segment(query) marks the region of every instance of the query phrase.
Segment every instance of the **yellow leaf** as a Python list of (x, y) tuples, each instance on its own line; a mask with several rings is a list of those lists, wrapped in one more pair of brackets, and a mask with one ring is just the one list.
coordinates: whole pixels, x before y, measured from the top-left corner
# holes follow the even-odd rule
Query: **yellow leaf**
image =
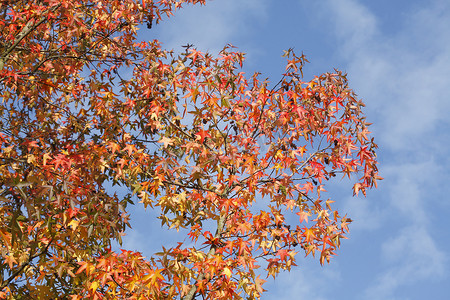
[(73, 219), (68, 223), (69, 224), (67, 225), (72, 227), (72, 230), (76, 230), (77, 226), (78, 228), (79, 221), (78, 221), (74, 219)]
[(263, 293), (265, 291), (262, 287), (262, 283), (263, 284), (267, 281), (259, 278), (260, 277), (259, 274), (255, 280), (255, 283), (256, 289), (258, 293)]
[(223, 273), (226, 277), (227, 276), (228, 279), (230, 279), (232, 274), (231, 270), (227, 267), (226, 266), (223, 270), (222, 275)]
[(92, 282), (89, 289), (93, 291), (96, 291), (99, 286), (99, 283), (97, 281), (93, 281), (95, 282)]
[(27, 157), (27, 163), (34, 163), (36, 160), (35, 156), (32, 154), (28, 154)]
[(48, 159), (49, 159), (52, 157), (47, 153), (46, 152), (43, 156), (43, 165), (45, 166)]

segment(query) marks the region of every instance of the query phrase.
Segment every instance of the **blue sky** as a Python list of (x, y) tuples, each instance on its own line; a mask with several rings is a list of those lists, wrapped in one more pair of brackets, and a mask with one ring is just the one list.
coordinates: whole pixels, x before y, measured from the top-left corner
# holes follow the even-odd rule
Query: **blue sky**
[[(330, 196), (337, 200), (340, 209), (354, 219), (349, 236), (330, 265), (320, 266), (318, 260), (299, 255), (296, 268), (289, 273), (283, 273), (274, 282), (271, 278), (264, 287), (269, 291), (262, 296), (263, 300), (278, 299), (369, 299), (448, 299), (450, 280), (450, 236), (449, 232), (450, 194), (450, 150), (450, 122), (448, 117), (450, 110), (450, 0), (422, 0), (335, 0), (313, 1), (287, 0), (215, 0), (202, 7), (189, 7), (176, 13), (173, 18), (141, 33), (143, 39), (159, 38), (165, 48), (178, 49), (189, 42), (201, 50), (216, 53), (229, 42), (247, 54), (246, 69), (249, 73), (259, 71), (276, 83), (285, 66), (281, 51), (293, 47), (299, 53), (304, 52), (310, 62), (305, 69), (307, 77), (337, 68), (348, 73), (350, 85), (365, 102), (367, 119), (375, 124), (371, 128), (379, 146), (380, 175), (385, 178), (379, 185), (379, 189), (370, 191), (367, 197), (353, 198), (350, 186), (343, 182), (330, 189)], [(141, 207), (135, 207), (132, 212), (132, 229), (125, 238), (123, 248), (142, 251), (147, 256), (180, 239), (175, 231), (162, 230), (152, 211), (143, 212)]]

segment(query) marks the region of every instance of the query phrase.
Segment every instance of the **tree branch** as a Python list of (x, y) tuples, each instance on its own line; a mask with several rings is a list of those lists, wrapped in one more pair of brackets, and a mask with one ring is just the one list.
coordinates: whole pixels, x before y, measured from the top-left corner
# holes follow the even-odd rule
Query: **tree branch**
[(0, 285), (0, 291), (1, 291), (7, 286), (22, 272), (24, 268), (30, 264), (33, 259), (47, 252), (50, 245), (52, 241), (50, 241), (42, 251), (37, 254), (30, 256), (27, 261), (20, 266), (5, 282)]
[[(201, 273), (196, 280), (196, 281), (192, 286), (186, 295), (183, 299), (184, 300), (193, 300), (197, 289), (196, 283), (203, 280), (205, 278), (205, 274)], [(217, 229), (214, 238), (219, 238), (224, 230), (225, 226), (226, 215), (227, 214), (223, 213), (217, 222)], [(212, 244), (210, 249), (207, 254), (208, 259), (212, 258), (215, 253), (216, 249), (216, 245)]]
[[(0, 71), (2, 70), (6, 61), (7, 60), (9, 55), (25, 37), (29, 34), (40, 25), (49, 19), (45, 16), (43, 16), (38, 22), (34, 24), (33, 20), (29, 20), (23, 28), (13, 43), (0, 58)], [(60, 3), (52, 8), (45, 11), (44, 14), (48, 13), (49, 11), (53, 11), (60, 7), (62, 4)]]

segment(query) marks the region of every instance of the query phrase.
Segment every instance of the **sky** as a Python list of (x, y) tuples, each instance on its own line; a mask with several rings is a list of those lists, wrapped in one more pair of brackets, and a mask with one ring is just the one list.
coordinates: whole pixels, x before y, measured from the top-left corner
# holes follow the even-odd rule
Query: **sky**
[[(285, 67), (282, 51), (292, 47), (299, 53), (303, 52), (310, 62), (304, 69), (306, 78), (336, 69), (347, 72), (351, 87), (366, 104), (365, 113), (379, 147), (378, 155), (380, 175), (385, 178), (376, 190), (369, 191), (367, 197), (352, 197), (350, 186), (342, 182), (333, 188), (340, 211), (347, 214), (353, 219), (348, 240), (343, 241), (341, 248), (329, 265), (321, 266), (316, 258), (298, 255), (296, 268), (279, 276), (276, 280), (269, 278), (262, 299), (306, 299), (311, 300), (332, 299), (385, 299), (390, 300), (449, 299), (450, 273), (450, 183), (450, 142), (450, 1), (428, 0), (334, 0), (312, 1), (288, 0), (208, 0), (206, 6), (190, 6), (179, 11), (169, 20), (141, 32), (142, 39), (159, 39), (165, 48), (180, 50), (181, 45), (194, 44), (198, 50), (216, 53), (229, 43), (246, 53), (245, 70), (250, 73), (258, 71), (276, 83)], [(133, 228), (124, 239), (123, 248), (142, 251), (148, 257), (179, 238), (176, 232), (161, 230), (160, 223), (152, 212), (135, 207), (131, 215)]]

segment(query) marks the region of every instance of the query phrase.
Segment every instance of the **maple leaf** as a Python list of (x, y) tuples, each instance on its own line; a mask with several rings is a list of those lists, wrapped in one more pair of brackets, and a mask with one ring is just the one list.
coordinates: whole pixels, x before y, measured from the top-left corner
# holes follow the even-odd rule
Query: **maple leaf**
[(187, 54), (187, 58), (191, 58), (193, 62), (194, 63), (195, 63), (197, 59), (202, 58), (203, 58), (203, 53), (195, 49), (189, 49), (190, 53), (191, 52), (188, 56)]
[(64, 169), (65, 166), (69, 166), (70, 164), (70, 163), (67, 158), (66, 155), (62, 154), (58, 154), (52, 161), (52, 162), (54, 165), (55, 170), (57, 170), (61, 165)]
[(99, 282), (95, 281), (93, 282), (92, 282), (89, 288), (91, 290), (94, 292), (95, 292), (100, 285)]
[(286, 257), (290, 257), (288, 250), (284, 249), (281, 249), (277, 251), (277, 255), (281, 257), (279, 258), (283, 261), (286, 260)]
[(85, 269), (89, 266), (89, 263), (87, 262), (82, 261), (82, 262), (77, 263), (80, 265), (80, 266), (76, 273), (76, 274), (80, 274), (81, 273), (85, 270), (88, 272), (89, 271)]
[(225, 267), (222, 272), (222, 274), (223, 274), (229, 279), (230, 279), (232, 275), (232, 271), (229, 269), (231, 268)]
[(348, 225), (353, 221), (349, 218), (348, 218), (345, 216), (342, 220), (341, 224), (341, 228), (346, 231), (348, 232), (349, 230)]
[(310, 215), (310, 213), (303, 211), (301, 211), (296, 213), (300, 218), (299, 220), (301, 224), (304, 220), (307, 224), (308, 222), (308, 218)]
[(237, 225), (237, 231), (241, 233), (242, 234), (247, 234), (247, 232), (249, 232), (251, 228), (252, 227), (250, 223), (246, 222), (239, 222)]
[(73, 231), (75, 231), (79, 224), (79, 221), (78, 221), (74, 219), (72, 219), (68, 224), (67, 226), (71, 227)]
[(266, 282), (268, 281), (261, 279), (260, 278), (259, 274), (255, 280), (256, 289), (258, 293), (263, 293), (265, 291), (262, 287), (262, 285)]
[(308, 183), (303, 184), (301, 188), (301, 190), (304, 190), (305, 192), (305, 194), (307, 194), (311, 191), (314, 191), (314, 185), (310, 182), (306, 182)]
[(161, 273), (164, 270), (162, 269), (157, 269), (156, 271), (152, 270), (149, 275), (146, 276), (142, 279), (146, 282), (153, 286), (154, 285), (158, 282), (159, 282), (165, 279)]
[(202, 129), (201, 129), (196, 133), (197, 139), (197, 141), (198, 139), (200, 143), (204, 143), (206, 137), (207, 139), (207, 137), (211, 138), (210, 134), (206, 131)]
[(313, 240), (317, 238), (315, 234), (315, 230), (312, 228), (306, 228), (304, 231), (305, 240), (307, 243), (311, 243)]
[(303, 147), (299, 147), (291, 152), (293, 156), (296, 155), (301, 155), (299, 156), (303, 157), (304, 153), (308, 151), (307, 150), (305, 146), (301, 146)]
[[(124, 149), (123, 147), (123, 151), (127, 151), (129, 156), (131, 156), (131, 154), (133, 154), (136, 150), (136, 149), (135, 145), (129, 144), (128, 143)], [(161, 141), (162, 139), (159, 141), (164, 144), (164, 147), (167, 147), (166, 142), (168, 145), (168, 142)]]
[(355, 183), (353, 187), (354, 192), (355, 193), (353, 194), (357, 196), (359, 193), (359, 191), (362, 191), (365, 197), (366, 194), (365, 187), (363, 184), (359, 183)]
[(167, 148), (167, 146), (172, 145), (173, 145), (173, 139), (171, 139), (167, 137), (163, 136), (159, 141), (160, 144), (161, 142), (164, 146), (164, 148)]
[(12, 254), (8, 254), (4, 259), (6, 263), (11, 268), (9, 269), (13, 269), (14, 264), (18, 264), (17, 260), (15, 258)]

